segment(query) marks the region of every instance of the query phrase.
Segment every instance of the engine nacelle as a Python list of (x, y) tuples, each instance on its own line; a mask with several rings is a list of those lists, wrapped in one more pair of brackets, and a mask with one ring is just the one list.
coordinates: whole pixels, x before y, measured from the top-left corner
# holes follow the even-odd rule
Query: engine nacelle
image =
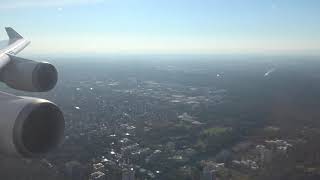
[(58, 75), (56, 68), (52, 65), (48, 63), (44, 62), (39, 62), (26, 59), (10, 55), (9, 58), (11, 59), (8, 65), (5, 66), (1, 71), (0, 80), (12, 88), (32, 92), (43, 92), (51, 90), (57, 83)]
[(51, 102), (43, 99), (27, 97), (20, 97), (0, 92), (0, 112), (1, 116), (0, 127), (0, 153), (6, 154), (11, 156), (26, 157), (38, 157), (50, 151), (56, 147), (62, 142), (64, 135), (64, 127), (65, 127), (63, 114), (57, 106)]

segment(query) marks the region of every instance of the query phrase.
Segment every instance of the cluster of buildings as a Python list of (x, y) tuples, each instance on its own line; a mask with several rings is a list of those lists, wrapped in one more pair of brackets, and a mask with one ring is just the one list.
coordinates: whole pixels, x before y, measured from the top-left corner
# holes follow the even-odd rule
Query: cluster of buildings
[(232, 161), (232, 167), (239, 170), (252, 170), (254, 171), (265, 167), (268, 163), (272, 162), (273, 158), (277, 156), (278, 155), (282, 156), (286, 156), (288, 152), (293, 146), (292, 144), (285, 140), (277, 139), (275, 140), (263, 140), (265, 141), (259, 143), (255, 143), (248, 141), (240, 143), (232, 150), (237, 150), (235, 154), (237, 158), (233, 160)]
[[(76, 84), (71, 83), (62, 88), (57, 87), (56, 92), (64, 93), (64, 97), (60, 97), (53, 94), (49, 95), (51, 99), (60, 104), (64, 110), (66, 121), (65, 143), (61, 150), (55, 154), (53, 159), (59, 157), (64, 159), (63, 164), (56, 162), (67, 178), (81, 180), (81, 177), (88, 177), (93, 180), (117, 179), (132, 180), (137, 178), (144, 179), (158, 179), (166, 170), (166, 166), (173, 167), (182, 165), (192, 159), (197, 153), (192, 144), (188, 145), (175, 145), (184, 137), (178, 138), (178, 133), (173, 136), (168, 136), (166, 143), (161, 143), (156, 139), (149, 138), (149, 134), (152, 134), (154, 129), (174, 124), (179, 121), (196, 126), (200, 126), (205, 124), (195, 117), (188, 113), (188, 110), (195, 110), (201, 106), (217, 105), (222, 102), (226, 94), (226, 90), (219, 90), (212, 88), (197, 88), (175, 84), (160, 83), (152, 81), (139, 81), (134, 78), (130, 78), (126, 81), (120, 81), (109, 79), (103, 81), (95, 80), (82, 81)], [(178, 107), (185, 106), (189, 109), (181, 111)]]
[(216, 163), (213, 161), (206, 161), (202, 163), (203, 165), (203, 169), (201, 173), (200, 178), (202, 180), (218, 180), (221, 173), (225, 168), (225, 164), (223, 163)]

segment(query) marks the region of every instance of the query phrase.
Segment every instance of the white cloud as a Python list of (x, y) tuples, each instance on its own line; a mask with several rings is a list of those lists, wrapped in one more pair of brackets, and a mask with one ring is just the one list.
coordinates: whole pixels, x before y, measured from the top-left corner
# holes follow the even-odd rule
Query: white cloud
[(0, 9), (10, 9), (21, 8), (40, 7), (59, 7), (68, 5), (83, 4), (100, 3), (105, 1), (103, 0), (2, 0), (0, 5)]

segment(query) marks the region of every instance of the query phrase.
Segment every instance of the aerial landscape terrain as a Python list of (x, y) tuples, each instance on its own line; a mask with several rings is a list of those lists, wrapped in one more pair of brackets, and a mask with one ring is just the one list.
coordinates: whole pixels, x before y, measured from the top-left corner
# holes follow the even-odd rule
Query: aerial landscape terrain
[(53, 101), (63, 110), (66, 123), (65, 141), (60, 148), (37, 160), (21, 160), (4, 157), (0, 164), (1, 168), (0, 173), (2, 177), (11, 177), (31, 179), (131, 179), (191, 179), (233, 179), (237, 180), (256, 179), (320, 179), (320, 146), (318, 142), (320, 135), (319, 113), (320, 85), (319, 58), (310, 56), (263, 56), (187, 55), (140, 55), (129, 56), (83, 57), (53, 58), (49, 60), (59, 69), (59, 81), (55, 89), (47, 93), (28, 93), (12, 90), (1, 83), (1, 90), (19, 95), (38, 96)]
[(320, 0), (312, 0), (152, 0), (0, 0), (0, 180), (320, 180)]

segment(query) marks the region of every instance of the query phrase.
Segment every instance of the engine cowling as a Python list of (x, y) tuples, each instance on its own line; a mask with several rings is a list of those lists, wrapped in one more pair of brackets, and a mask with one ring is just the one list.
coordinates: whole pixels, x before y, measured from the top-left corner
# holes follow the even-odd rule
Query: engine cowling
[(1, 71), (0, 80), (6, 84), (10, 87), (18, 90), (22, 90), (32, 92), (43, 92), (51, 90), (57, 84), (58, 74), (56, 69), (53, 65), (46, 62), (39, 62), (18, 57), (9, 55), (10, 61)]
[(43, 99), (27, 97), (20, 97), (4, 93), (0, 93), (0, 112), (1, 116), (0, 127), (0, 153), (6, 154), (11, 156), (26, 157), (36, 157), (41, 156), (55, 148), (62, 142), (64, 135), (64, 118), (60, 109), (53, 103)]

